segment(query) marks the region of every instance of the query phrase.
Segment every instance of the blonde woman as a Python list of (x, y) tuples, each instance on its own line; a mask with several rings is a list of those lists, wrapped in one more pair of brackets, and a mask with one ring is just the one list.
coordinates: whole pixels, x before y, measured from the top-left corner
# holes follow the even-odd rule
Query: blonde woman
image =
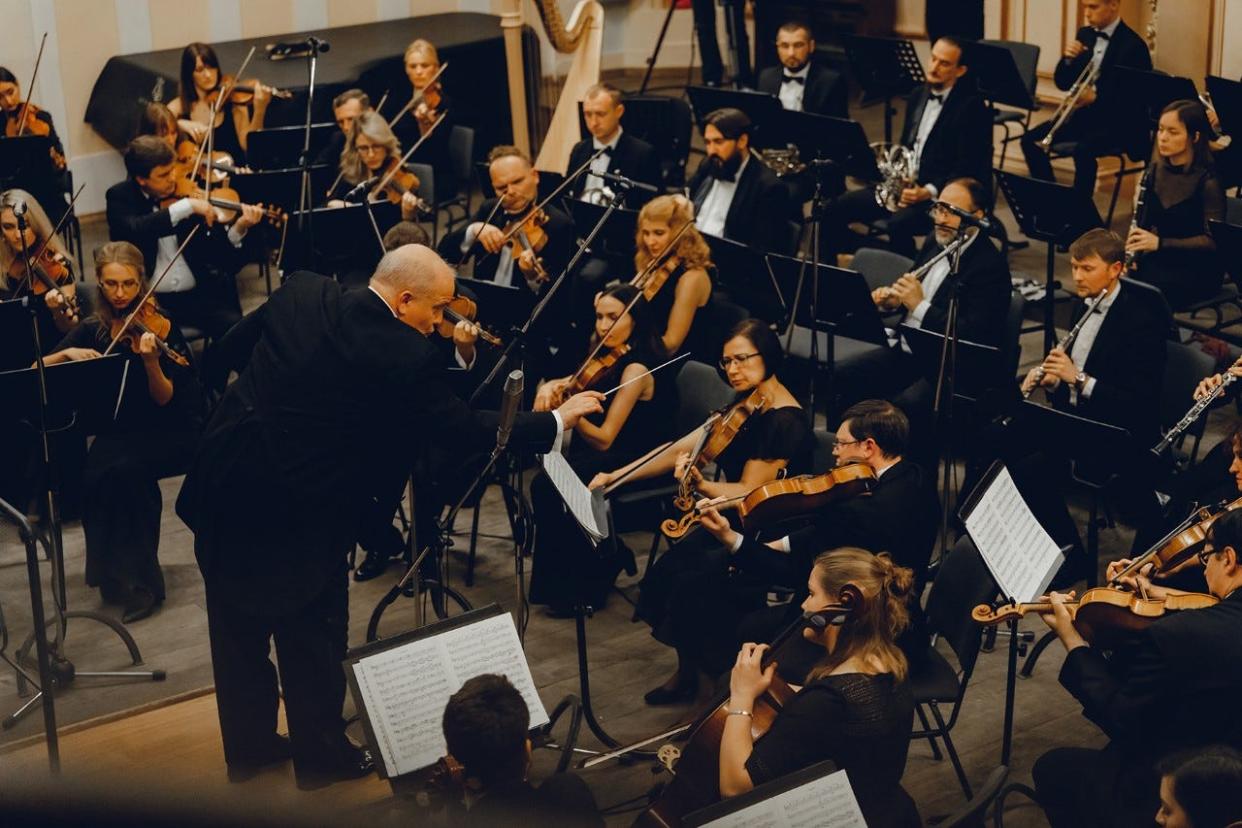
[[(697, 229), (691, 225), (678, 241), (676, 250), (663, 266), (668, 273), (664, 284), (650, 301), (653, 319), (666, 352), (671, 356), (688, 350), (702, 361), (712, 363), (719, 357), (720, 337), (711, 333), (704, 324), (695, 325), (699, 311), (707, 305), (712, 292), (710, 249)], [(693, 206), (689, 200), (679, 195), (663, 195), (650, 200), (641, 210), (637, 223), (635, 264), (636, 272), (642, 272), (663, 253), (683, 226), (694, 221)]]
[[(456, 178), (450, 153), (451, 135), (455, 117), (451, 99), (446, 93), (444, 81), (451, 69), (440, 75), (439, 81), (431, 82), (442, 65), (436, 46), (424, 39), (416, 39), (409, 44), (404, 55), (404, 68), (411, 85), (411, 96), (420, 95), (419, 101), (394, 122), (393, 127), (405, 148), (411, 147), (430, 131), (430, 135), (409, 161), (430, 165), (435, 173), (435, 198), (442, 199), (456, 192)], [(442, 114), (445, 119), (435, 127)]]
[[(58, 236), (53, 235), (54, 225), (34, 196), (25, 190), (13, 189), (0, 194), (0, 299), (18, 298), (31, 292), (39, 293), (41, 300), (35, 305), (39, 323), (40, 340), (45, 351), (78, 322), (67, 301), (75, 297), (75, 275), (78, 267)], [(36, 277), (28, 279), (22, 250), (27, 250), (33, 265), (45, 246), (53, 262), (39, 268), (46, 274), (63, 269), (65, 273), (55, 280), (58, 287), (45, 291)], [(24, 206), (24, 228), (18, 217)]]
[[(327, 207), (345, 207), (344, 197), (360, 183), (385, 177), (400, 160), (402, 153), (402, 145), (384, 118), (373, 110), (367, 110), (354, 120), (348, 140), (340, 158), (340, 181), (329, 196)], [(417, 193), (420, 181), (410, 172), (414, 184), (401, 196), (402, 220), (416, 220), (419, 201)], [(386, 196), (373, 192), (371, 200), (386, 200)]]

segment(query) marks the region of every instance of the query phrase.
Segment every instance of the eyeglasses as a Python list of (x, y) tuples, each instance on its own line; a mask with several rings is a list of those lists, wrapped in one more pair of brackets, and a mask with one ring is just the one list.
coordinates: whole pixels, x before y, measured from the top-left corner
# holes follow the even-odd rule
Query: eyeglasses
[(1202, 566), (1206, 567), (1208, 558), (1220, 551), (1222, 551), (1207, 545), (1206, 545), (1195, 554)]
[(753, 358), (761, 355), (757, 353), (741, 354), (733, 357), (727, 356), (721, 358), (719, 364), (722, 369), (727, 371), (729, 367), (735, 363), (741, 365)]
[(866, 438), (858, 440), (837, 440), (833, 446), (833, 451), (843, 447), (864, 442)]
[(357, 143), (356, 148), (357, 152), (361, 154), (369, 154), (373, 152), (382, 152), (386, 149), (383, 145), (375, 144), (362, 145)]

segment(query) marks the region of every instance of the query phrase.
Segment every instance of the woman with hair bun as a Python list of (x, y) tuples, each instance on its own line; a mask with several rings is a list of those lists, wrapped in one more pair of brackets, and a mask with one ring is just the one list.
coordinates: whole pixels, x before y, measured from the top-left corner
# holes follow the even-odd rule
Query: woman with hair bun
[(755, 702), (771, 685), (777, 664), (762, 665), (767, 644), (743, 644), (731, 674), (727, 717), (720, 746), (720, 790), (723, 797), (736, 796), (764, 783), (827, 760), (846, 771), (868, 826), (920, 826), (915, 804), (901, 786), (913, 718), (913, 701), (907, 681), (907, 661), (894, 639), (909, 623), (908, 605), (915, 581), (911, 569), (894, 565), (887, 555), (849, 547), (828, 551), (818, 556), (808, 580), (809, 595), (801, 607), (811, 613), (839, 603), (843, 586), (853, 585), (864, 598), (838, 625), (830, 624), (821, 630), (804, 629), (804, 637), (823, 646), (825, 654), (793, 699), (779, 712), (768, 731), (756, 741), (751, 732), (751, 714)]

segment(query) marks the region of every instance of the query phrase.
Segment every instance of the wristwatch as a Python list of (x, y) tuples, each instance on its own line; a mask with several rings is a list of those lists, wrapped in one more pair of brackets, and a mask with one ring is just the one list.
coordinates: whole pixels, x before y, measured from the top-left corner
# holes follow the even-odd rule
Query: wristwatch
[(1080, 390), (1084, 387), (1085, 383), (1087, 380), (1087, 376), (1085, 372), (1079, 371), (1075, 378), (1075, 387)]

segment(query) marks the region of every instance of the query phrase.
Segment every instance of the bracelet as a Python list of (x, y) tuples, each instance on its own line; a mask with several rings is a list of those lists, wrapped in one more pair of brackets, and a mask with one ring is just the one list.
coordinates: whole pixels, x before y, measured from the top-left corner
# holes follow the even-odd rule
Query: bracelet
[(736, 710), (730, 709), (726, 711), (729, 716), (744, 716), (753, 719), (753, 715), (752, 711), (738, 709)]

